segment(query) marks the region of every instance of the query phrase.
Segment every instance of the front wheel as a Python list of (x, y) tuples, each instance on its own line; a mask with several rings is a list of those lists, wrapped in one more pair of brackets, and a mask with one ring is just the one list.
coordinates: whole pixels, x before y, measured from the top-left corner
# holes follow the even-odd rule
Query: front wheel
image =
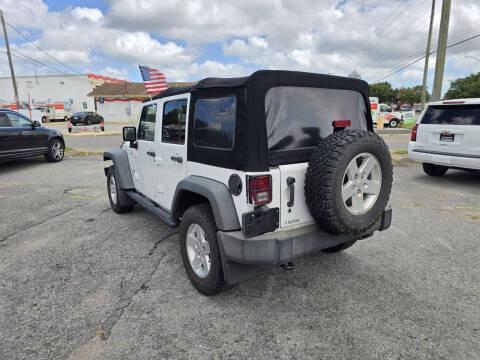
[(447, 172), (448, 168), (449, 167), (447, 167), (436, 165), (429, 163), (423, 163), (423, 169), (426, 174), (430, 176), (438, 177), (442, 176)]
[(396, 119), (392, 119), (391, 121), (390, 119), (389, 126), (389, 127), (394, 128), (398, 127), (399, 123), (400, 122)]
[(216, 234), (217, 230), (212, 211), (209, 204), (205, 203), (203, 204), (195, 205), (187, 209), (183, 215), (179, 231), (181, 255), (185, 269), (190, 280), (196, 289), (204, 295), (213, 295), (222, 291), (224, 284), (223, 270), (217, 238)]
[(134, 206), (134, 202), (127, 196), (123, 190), (119, 188), (115, 175), (114, 170), (114, 166), (108, 167), (107, 176), (107, 188), (109, 199), (110, 205), (114, 212), (119, 213), (124, 213), (128, 212), (132, 210)]
[(64, 159), (64, 154), (65, 146), (62, 140), (58, 139), (53, 139), (50, 143), (48, 147), (48, 151), (45, 155), (45, 159), (49, 162), (59, 162)]

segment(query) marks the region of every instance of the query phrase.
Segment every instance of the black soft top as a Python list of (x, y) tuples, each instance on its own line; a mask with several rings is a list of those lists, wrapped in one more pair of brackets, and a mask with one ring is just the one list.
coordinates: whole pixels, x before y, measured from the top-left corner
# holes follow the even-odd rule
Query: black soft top
[(368, 100), (368, 85), (365, 81), (356, 79), (337, 76), (295, 71), (277, 70), (259, 70), (248, 76), (231, 78), (220, 78), (212, 77), (201, 80), (192, 86), (174, 87), (168, 89), (152, 98), (153, 100), (175, 95), (193, 92), (200, 89), (225, 88), (245, 87), (254, 88), (260, 88), (278, 86), (298, 86), (354, 90), (361, 92)]
[[(368, 85), (365, 81), (351, 78), (311, 73), (279, 70), (260, 70), (246, 77), (228, 78), (206, 78), (192, 86), (184, 87), (170, 88), (153, 98), (153, 100), (171, 96), (190, 93), (191, 97), (189, 114), (188, 133), (193, 134), (195, 107), (197, 99), (219, 97), (235, 96), (237, 101), (236, 108), (236, 117), (234, 146), (231, 151), (197, 147), (193, 144), (192, 136), (188, 136), (188, 160), (226, 168), (248, 171), (265, 171), (274, 164), (269, 156), (265, 118), (265, 96), (269, 89), (279, 86), (303, 87), (352, 90), (360, 93), (365, 101), (367, 128), (373, 132), (370, 108)], [(299, 151), (289, 154), (288, 161), (293, 162), (308, 161), (311, 151), (303, 152)]]

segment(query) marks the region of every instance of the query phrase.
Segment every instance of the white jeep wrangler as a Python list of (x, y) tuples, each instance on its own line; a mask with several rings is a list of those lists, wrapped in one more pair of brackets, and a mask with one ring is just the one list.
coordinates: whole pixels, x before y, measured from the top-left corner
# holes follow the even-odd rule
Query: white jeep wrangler
[(204, 294), (210, 295), (221, 291), (225, 284), (231, 285), (253, 276), (258, 265), (286, 265), (295, 257), (319, 250), (335, 252), (348, 248), (356, 242), (390, 226), (392, 213), (388, 206), (392, 183), (392, 167), (389, 151), (382, 139), (373, 133), (367, 85), (363, 80), (289, 71), (259, 71), (246, 78), (207, 78), (188, 88), (170, 88), (144, 104), (138, 128), (126, 126), (123, 130), (124, 143), (121, 148), (104, 152), (104, 160), (113, 160), (113, 165), (105, 169), (110, 204), (115, 212), (122, 213), (132, 210), (135, 203), (143, 206), (171, 226), (179, 226), (181, 256), (188, 276), (195, 287)]

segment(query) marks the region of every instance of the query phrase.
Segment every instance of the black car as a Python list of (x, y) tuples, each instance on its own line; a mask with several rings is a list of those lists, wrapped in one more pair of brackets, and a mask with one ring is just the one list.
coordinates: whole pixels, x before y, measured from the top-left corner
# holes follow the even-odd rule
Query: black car
[(32, 121), (26, 117), (19, 113), (8, 109), (0, 109), (0, 161), (44, 155), (46, 160), (50, 162), (58, 162), (62, 160), (64, 156), (65, 144), (63, 137), (60, 131), (44, 127), (37, 121)]
[(74, 126), (81, 124), (83, 125), (87, 125), (102, 124), (104, 121), (103, 117), (94, 112), (90, 112), (84, 111), (86, 112), (80, 112), (74, 113), (72, 117), (70, 119), (71, 124)]

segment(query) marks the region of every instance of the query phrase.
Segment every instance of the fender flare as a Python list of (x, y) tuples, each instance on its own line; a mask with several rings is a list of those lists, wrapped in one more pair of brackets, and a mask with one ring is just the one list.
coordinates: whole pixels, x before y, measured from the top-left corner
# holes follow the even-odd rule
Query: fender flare
[(218, 181), (198, 176), (191, 175), (178, 183), (173, 200), (172, 207), (172, 218), (180, 218), (182, 214), (182, 202), (185, 201), (184, 196), (188, 197), (188, 193), (193, 193), (206, 198), (209, 202), (213, 212), (218, 230), (227, 231), (239, 230), (241, 228), (231, 193), (226, 185)]
[[(120, 148), (116, 149), (111, 149), (104, 152), (103, 157), (104, 161), (111, 160), (114, 165), (114, 173), (120, 189), (134, 189), (135, 187), (133, 181), (128, 159), (128, 155), (126, 151)], [(105, 175), (107, 175), (108, 168), (104, 168)]]

